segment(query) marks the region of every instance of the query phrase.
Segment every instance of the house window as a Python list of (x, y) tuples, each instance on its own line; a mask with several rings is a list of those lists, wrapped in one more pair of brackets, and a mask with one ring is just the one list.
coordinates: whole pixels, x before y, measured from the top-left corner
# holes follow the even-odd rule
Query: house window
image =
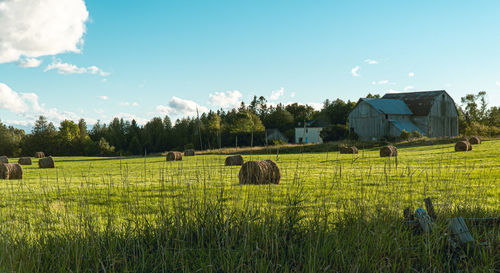
[(306, 133), (308, 133), (308, 128), (306, 128)]
[(386, 114), (385, 117), (386, 121), (388, 118), (388, 114)]
[(303, 142), (303, 138), (301, 137), (299, 137), (298, 140), (299, 143), (302, 143)]

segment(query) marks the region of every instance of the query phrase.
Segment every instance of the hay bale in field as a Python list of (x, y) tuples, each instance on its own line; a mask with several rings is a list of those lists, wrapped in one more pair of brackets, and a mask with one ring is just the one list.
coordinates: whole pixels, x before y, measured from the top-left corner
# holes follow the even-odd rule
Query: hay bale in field
[(234, 155), (227, 157), (225, 160), (225, 166), (239, 166), (243, 165), (244, 161), (243, 157), (240, 155)]
[(472, 145), (467, 141), (458, 141), (455, 146), (455, 150), (456, 152), (463, 151), (471, 151), (472, 149)]
[(340, 153), (343, 154), (358, 154), (358, 151), (357, 147), (353, 146), (349, 147), (340, 147)]
[(0, 179), (22, 179), (23, 173), (22, 167), (18, 164), (7, 164), (1, 163), (0, 166)]
[(397, 156), (397, 148), (395, 146), (389, 145), (387, 146), (385, 146), (380, 149), (380, 157), (393, 157)]
[(180, 152), (175, 151), (171, 152), (168, 152), (166, 158), (167, 161), (177, 161), (182, 160), (182, 153)]
[(55, 166), (53, 158), (50, 155), (49, 157), (41, 158), (38, 162), (39, 168), (54, 168)]
[(35, 154), (35, 158), (44, 158), (45, 156), (44, 152), (36, 152)]
[(193, 149), (189, 149), (184, 151), (184, 156), (195, 156), (195, 150)]
[(9, 163), (8, 157), (6, 156), (0, 156), (0, 163)]
[(469, 143), (472, 144), (476, 145), (477, 144), (481, 144), (482, 141), (480, 137), (476, 136), (474, 136), (469, 139)]
[(240, 170), (239, 175), (239, 180), (240, 184), (279, 184), (279, 182), (281, 177), (279, 168), (276, 163), (271, 160), (264, 160), (262, 161), (249, 161), (243, 164)]
[(31, 157), (21, 157), (20, 159), (19, 157), (18, 164), (23, 165), (32, 165), (32, 161)]

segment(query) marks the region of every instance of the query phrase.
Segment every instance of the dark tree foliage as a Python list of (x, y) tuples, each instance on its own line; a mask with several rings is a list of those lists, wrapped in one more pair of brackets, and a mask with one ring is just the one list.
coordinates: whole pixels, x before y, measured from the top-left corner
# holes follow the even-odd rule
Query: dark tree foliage
[(337, 124), (335, 125), (329, 126), (322, 129), (320, 133), (320, 137), (322, 138), (324, 142), (332, 141), (336, 141), (347, 138), (349, 133), (348, 127), (345, 125), (341, 124)]

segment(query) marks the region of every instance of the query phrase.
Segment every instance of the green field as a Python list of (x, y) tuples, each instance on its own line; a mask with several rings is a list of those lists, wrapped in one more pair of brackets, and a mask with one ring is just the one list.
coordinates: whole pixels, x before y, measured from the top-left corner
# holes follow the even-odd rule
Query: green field
[[(500, 141), (487, 141), (468, 152), (455, 153), (452, 144), (399, 148), (398, 160), (379, 157), (377, 148), (360, 151), (359, 155), (341, 155), (336, 152), (244, 155), (245, 160), (276, 159), (283, 177), (279, 185), (238, 185), (239, 167), (224, 167), (225, 155), (200, 155), (177, 162), (166, 162), (163, 156), (110, 158), (88, 157), (55, 157), (56, 169), (38, 169), (36, 158), (31, 166), (24, 166), (24, 180), (5, 180), (0, 183), (0, 271), (17, 272), (46, 271), (57, 272), (175, 271), (224, 272), (273, 271), (292, 272), (437, 272), (461, 269), (466, 271), (495, 272), (500, 269), (500, 231), (498, 227), (471, 227), (474, 238), (484, 244), (476, 247), (464, 258), (458, 260), (447, 254), (446, 219), (453, 216), (474, 217), (500, 217)], [(404, 226), (402, 209), (423, 207), (424, 197), (432, 197), (439, 219), (433, 233), (422, 235), (414, 234)]]

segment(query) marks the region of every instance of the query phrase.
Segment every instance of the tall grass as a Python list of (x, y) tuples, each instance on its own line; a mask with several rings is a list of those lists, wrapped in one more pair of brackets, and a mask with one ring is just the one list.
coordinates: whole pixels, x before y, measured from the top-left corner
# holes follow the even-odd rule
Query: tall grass
[[(25, 180), (4, 181), (0, 186), (0, 271), (11, 272), (334, 272), (452, 272), (458, 270), (480, 272), (495, 272), (500, 270), (500, 227), (469, 226), (474, 237), (478, 243), (458, 252), (451, 252), (446, 220), (453, 216), (474, 217), (492, 217), (500, 214), (499, 164), (500, 142), (491, 141), (469, 153), (453, 153), (451, 145), (406, 148), (400, 151), (397, 166), (395, 160), (378, 158), (376, 150), (368, 150), (354, 156), (328, 152), (279, 155), (279, 163), (283, 176), (281, 185), (241, 186), (237, 184), (238, 167), (223, 167), (223, 155), (198, 156), (179, 162), (166, 162), (162, 157), (140, 158), (58, 158), (56, 170), (25, 169)], [(416, 234), (403, 222), (402, 210), (407, 207), (414, 209), (422, 206), (424, 197), (432, 197), (439, 219), (431, 234)], [(247, 155), (245, 160), (269, 158), (276, 159), (274, 155)]]

